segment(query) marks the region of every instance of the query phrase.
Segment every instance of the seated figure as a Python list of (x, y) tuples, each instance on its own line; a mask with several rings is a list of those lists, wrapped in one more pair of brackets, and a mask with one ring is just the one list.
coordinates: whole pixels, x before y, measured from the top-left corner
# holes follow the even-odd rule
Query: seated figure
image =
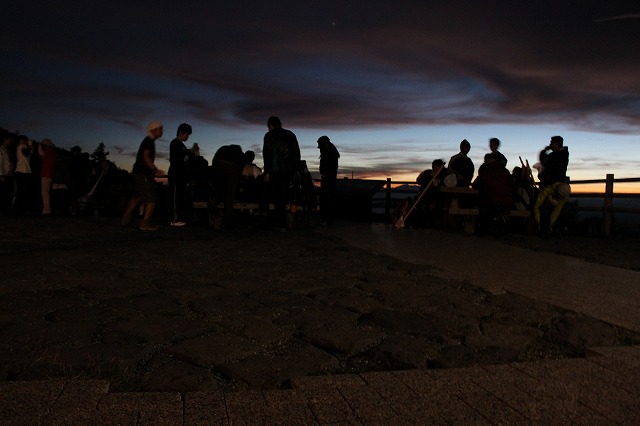
[(513, 182), (512, 177), (508, 170), (490, 154), (486, 154), (485, 161), (479, 169), (477, 178), (473, 183), (473, 187), (479, 191), (480, 209), (480, 214), (478, 230), (479, 233), (490, 233), (497, 236), (506, 232), (509, 219), (509, 215), (513, 202)]

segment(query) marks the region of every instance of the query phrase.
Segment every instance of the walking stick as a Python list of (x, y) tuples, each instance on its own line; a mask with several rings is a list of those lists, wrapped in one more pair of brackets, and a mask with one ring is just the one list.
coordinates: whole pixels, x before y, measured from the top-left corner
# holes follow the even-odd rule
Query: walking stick
[(526, 166), (522, 159), (520, 155), (519, 157), (520, 161), (523, 168), (527, 171), (527, 175), (531, 182), (531, 184), (535, 189), (536, 185), (535, 179), (532, 173), (531, 168), (529, 164), (528, 159), (526, 161)]
[(94, 193), (101, 179), (109, 167), (108, 164), (104, 164), (100, 167), (102, 167), (102, 171), (94, 185), (89, 192), (88, 191), (87, 197), (91, 197)]
[(424, 195), (435, 180), (438, 175), (445, 167), (443, 165), (434, 175), (418, 197), (413, 204), (407, 213), (399, 218), (394, 225), (396, 229), (404, 228), (404, 223)]

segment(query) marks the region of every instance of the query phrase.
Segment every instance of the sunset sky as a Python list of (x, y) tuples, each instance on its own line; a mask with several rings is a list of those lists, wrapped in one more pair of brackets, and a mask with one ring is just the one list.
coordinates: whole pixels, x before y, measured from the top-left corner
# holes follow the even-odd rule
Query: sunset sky
[(258, 165), (262, 165), (261, 149), (268, 116), (277, 115), (299, 138), (303, 157), (314, 172), (318, 166), (317, 137), (327, 134), (341, 152), (340, 173), (346, 176), (412, 179), (436, 158), (448, 159), (458, 151), (459, 141), (466, 138), (472, 143), (471, 157), (479, 168), (491, 137), (501, 138), (509, 169), (519, 164), (518, 155), (532, 163), (552, 135), (562, 135), (571, 153), (569, 173), (573, 179), (599, 179), (612, 172), (618, 177), (640, 177), (640, 2), (600, 1), (344, 1), (117, 1), (4, 1), (2, 7), (4, 21), (0, 46), (1, 126), (39, 140), (46, 137), (65, 149), (77, 144), (90, 153), (102, 141), (119, 167), (129, 169), (149, 121), (162, 120), (166, 133), (158, 143), (158, 164), (167, 169), (168, 145), (181, 121), (190, 123), (195, 131), (187, 145), (197, 142), (209, 162), (218, 146), (234, 143), (256, 151)]

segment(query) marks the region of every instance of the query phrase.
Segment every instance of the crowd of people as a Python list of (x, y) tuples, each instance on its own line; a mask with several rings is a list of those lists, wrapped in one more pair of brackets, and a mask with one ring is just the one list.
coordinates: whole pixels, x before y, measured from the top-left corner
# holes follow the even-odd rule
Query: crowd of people
[(28, 136), (10, 132), (1, 128), (2, 144), (0, 148), (0, 213), (7, 215), (40, 215), (47, 216), (53, 214), (81, 214), (93, 185), (98, 178), (102, 166), (99, 161), (92, 160), (78, 145), (68, 150), (57, 147), (49, 138), (38, 142), (31, 140)]
[[(264, 171), (254, 163), (255, 153), (250, 150), (244, 151), (240, 145), (224, 145), (215, 152), (210, 167), (206, 163), (195, 166), (194, 161), (203, 159), (185, 144), (192, 132), (192, 127), (185, 122), (180, 125), (170, 146), (168, 178), (170, 191), (170, 226), (178, 227), (186, 225), (194, 216), (192, 211), (194, 188), (206, 181), (208, 200), (223, 207), (219, 217), (222, 229), (235, 227), (234, 206), (236, 200), (259, 203), (261, 212), (268, 217), (273, 228), (280, 231), (287, 231), (286, 205), (293, 209), (300, 203), (311, 209), (316, 200), (313, 182), (305, 161), (301, 160), (299, 144), (296, 136), (292, 131), (283, 128), (280, 119), (274, 116), (269, 118), (263, 145)], [(158, 226), (151, 219), (158, 202), (156, 177), (164, 175), (164, 171), (158, 169), (155, 164), (156, 150), (155, 141), (163, 136), (164, 128), (161, 122), (155, 121), (148, 125), (147, 134), (140, 145), (132, 171), (132, 178), (135, 189), (128, 203), (122, 218), (122, 225), (129, 225), (137, 211), (142, 211), (142, 217), (138, 225), (141, 230), (148, 231), (158, 230)], [(317, 139), (320, 156), (321, 190), (320, 195), (323, 204), (321, 223), (332, 224), (333, 218), (339, 153), (326, 135)], [(268, 204), (274, 204), (273, 214), (269, 213)], [(204, 167), (208, 172), (197, 172)]]
[[(250, 150), (245, 151), (238, 145), (224, 145), (217, 150), (210, 165), (200, 154), (198, 145), (187, 148), (186, 143), (194, 129), (187, 123), (180, 124), (169, 147), (169, 169), (167, 173), (156, 166), (156, 141), (164, 135), (164, 126), (158, 121), (149, 122), (146, 136), (140, 144), (130, 176), (130, 195), (122, 217), (122, 224), (127, 226), (139, 215), (135, 223), (141, 230), (152, 231), (159, 228), (152, 218), (159, 202), (157, 177), (168, 175), (169, 197), (166, 207), (170, 226), (181, 227), (194, 220), (193, 201), (199, 198), (222, 206), (220, 217), (224, 228), (234, 227), (234, 204), (237, 200), (259, 204), (261, 214), (268, 216), (272, 227), (278, 230), (287, 230), (286, 205), (293, 209), (301, 204), (312, 210), (316, 201), (315, 188), (305, 161), (301, 159), (297, 137), (292, 131), (284, 128), (279, 118), (274, 116), (268, 119), (263, 142), (264, 170), (254, 163), (255, 153)], [(456, 208), (479, 208), (478, 232), (500, 233), (512, 226), (511, 215), (512, 210), (529, 211), (541, 235), (548, 235), (561, 230), (561, 214), (570, 194), (567, 172), (569, 153), (560, 136), (553, 136), (539, 155), (539, 162), (532, 167), (538, 171), (539, 184), (534, 180), (531, 166), (522, 162), (509, 173), (506, 157), (499, 151), (501, 142), (497, 137), (489, 139), (489, 150), (475, 178), (475, 166), (469, 155), (471, 144), (466, 139), (460, 142), (459, 152), (451, 157), (448, 166), (442, 158), (434, 160), (431, 168), (420, 173), (416, 180), (420, 187), (418, 195), (403, 202), (393, 215), (395, 221), (413, 211), (409, 224), (414, 227), (441, 225), (444, 203), (451, 203), (451, 195), (443, 194), (441, 187), (475, 189), (479, 195), (477, 200), (467, 197), (456, 198)], [(81, 214), (87, 200), (110, 165), (104, 158), (93, 158), (76, 146), (69, 151), (56, 147), (49, 138), (38, 142), (2, 129), (2, 144), (0, 148), (0, 212), (4, 214)], [(326, 134), (317, 140), (320, 157), (320, 185), (321, 224), (332, 225), (335, 214), (335, 194), (340, 153)], [(274, 207), (271, 214), (268, 208), (270, 202)]]
[[(479, 218), (476, 231), (480, 233), (490, 233), (496, 235), (507, 232), (516, 224), (520, 226), (535, 224), (537, 232), (544, 236), (561, 233), (564, 224), (560, 220), (570, 193), (569, 179), (567, 175), (569, 152), (561, 136), (552, 136), (548, 145), (539, 153), (539, 162), (532, 167), (538, 171), (539, 184), (535, 182), (531, 166), (522, 162), (510, 172), (507, 168), (507, 159), (499, 150), (501, 142), (498, 138), (490, 138), (489, 143), (490, 151), (484, 156), (484, 160), (474, 180), (475, 165), (468, 155), (472, 145), (465, 139), (460, 144), (460, 152), (450, 158), (448, 167), (443, 159), (433, 160), (431, 169), (421, 172), (416, 181), (420, 186), (419, 193), (400, 204), (394, 213), (392, 221), (402, 220), (404, 225), (408, 211), (413, 212), (409, 224), (414, 227), (429, 226), (439, 226), (446, 216), (443, 212), (450, 207), (453, 198), (457, 207), (464, 209), (479, 208)], [(470, 197), (455, 197), (455, 191), (444, 192), (440, 187), (476, 189), (478, 195), (477, 199)], [(517, 216), (526, 218), (512, 220), (512, 214), (514, 210), (531, 214), (535, 222), (529, 221), (526, 214)]]

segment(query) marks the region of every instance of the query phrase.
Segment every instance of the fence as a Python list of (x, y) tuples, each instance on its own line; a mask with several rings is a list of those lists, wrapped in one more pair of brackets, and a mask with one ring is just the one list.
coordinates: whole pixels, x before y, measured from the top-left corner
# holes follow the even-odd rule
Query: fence
[[(579, 180), (571, 181), (572, 189), (572, 198), (576, 199), (583, 198), (603, 198), (603, 203), (602, 207), (579, 207), (579, 211), (591, 211), (601, 213), (602, 215), (605, 236), (611, 235), (614, 213), (625, 213), (640, 214), (640, 208), (624, 208), (614, 207), (614, 199), (635, 199), (640, 200), (640, 193), (614, 193), (614, 183), (636, 183), (640, 182), (640, 178), (627, 178), (615, 179), (613, 174), (607, 174), (605, 179), (585, 180)], [(583, 184), (601, 184), (605, 184), (605, 188), (604, 193), (594, 192), (575, 192), (575, 186)]]
[[(572, 180), (572, 199), (589, 198), (603, 198), (603, 205), (600, 207), (578, 206), (578, 211), (589, 211), (601, 213), (603, 222), (603, 231), (605, 236), (611, 235), (613, 219), (615, 213), (625, 213), (640, 214), (640, 208), (624, 208), (614, 207), (614, 199), (618, 198), (625, 199), (636, 199), (640, 202), (640, 193), (614, 193), (614, 183), (636, 183), (640, 182), (640, 178), (627, 178), (615, 179), (613, 174), (607, 174), (605, 179), (581, 180)], [(401, 193), (409, 193), (414, 191), (409, 190), (397, 189), (394, 190), (394, 186), (405, 185), (417, 186), (415, 182), (411, 181), (394, 181), (390, 178), (387, 178), (385, 186), (385, 217), (389, 218), (393, 207), (392, 192)], [(576, 186), (584, 185), (587, 184), (604, 184), (605, 188), (604, 192), (576, 192)]]

